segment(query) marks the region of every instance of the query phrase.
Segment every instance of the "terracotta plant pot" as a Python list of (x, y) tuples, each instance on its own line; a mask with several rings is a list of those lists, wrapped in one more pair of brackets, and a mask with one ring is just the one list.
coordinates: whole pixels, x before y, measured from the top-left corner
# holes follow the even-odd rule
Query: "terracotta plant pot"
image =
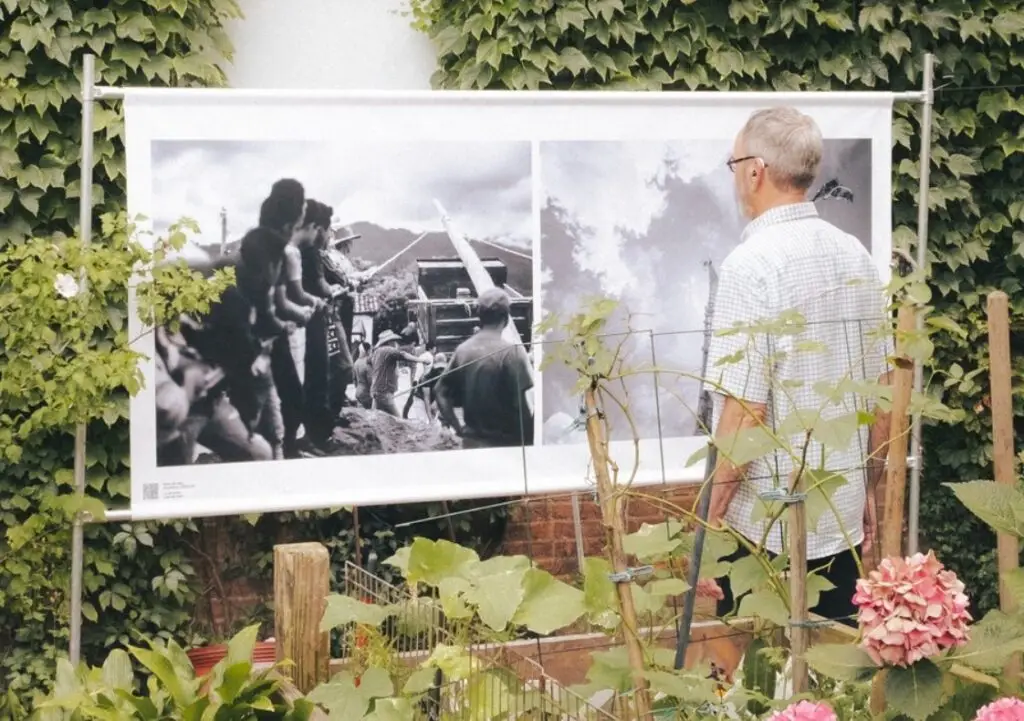
[[(217, 663), (226, 657), (228, 648), (226, 644), (216, 644), (192, 649), (186, 652), (193, 665), (197, 677), (203, 676), (210, 672)], [(256, 642), (252, 656), (253, 664), (273, 664), (276, 659), (276, 642), (272, 640)]]

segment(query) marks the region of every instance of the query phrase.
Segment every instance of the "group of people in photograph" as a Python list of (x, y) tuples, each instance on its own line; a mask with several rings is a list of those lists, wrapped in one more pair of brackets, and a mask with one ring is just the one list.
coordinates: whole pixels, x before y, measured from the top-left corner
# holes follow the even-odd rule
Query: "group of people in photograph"
[[(439, 353), (431, 341), (422, 340), (415, 321), (402, 328), (378, 328), (370, 340), (353, 338), (354, 296), (378, 269), (358, 270), (350, 257), (354, 233), (332, 226), (333, 207), (306, 196), (301, 182), (285, 178), (275, 182), (260, 208), (258, 224), (243, 236), (237, 251), (207, 264), (205, 270), (233, 267), (235, 279), (203, 318), (182, 318), (179, 329), (156, 329), (156, 397), (158, 466), (197, 463), (199, 446), (223, 463), (347, 454), (334, 430), (349, 425), (344, 409), (360, 407), (408, 421), (418, 399), (423, 406), (419, 422), (439, 423), (463, 438), (463, 446), (520, 445), (526, 431), (532, 443), (532, 406), (523, 396), (532, 386), (532, 370), (526, 353), (500, 336), (510, 319), (508, 294), (496, 287), (480, 296), (480, 329), (450, 354)], [(400, 374), (412, 376), (401, 390)], [(402, 409), (395, 400), (406, 394)]]

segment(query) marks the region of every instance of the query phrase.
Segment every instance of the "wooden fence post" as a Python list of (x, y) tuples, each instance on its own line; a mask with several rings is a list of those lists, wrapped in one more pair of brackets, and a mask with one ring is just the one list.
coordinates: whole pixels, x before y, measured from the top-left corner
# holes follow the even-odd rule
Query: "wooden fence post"
[(308, 693), (320, 683), (328, 680), (330, 655), (329, 634), (320, 630), (329, 590), (330, 572), (330, 560), (327, 548), (318, 542), (275, 545), (274, 552), (275, 637), (278, 661), (289, 660), (294, 664), (283, 669), (301, 693)]
[[(610, 560), (614, 574), (629, 576), (623, 544), (625, 533), (621, 493), (617, 494), (610, 476), (604, 422), (598, 404), (596, 386), (591, 386), (584, 392), (587, 417), (586, 426), (587, 437), (595, 474), (598, 498), (602, 510), (603, 522), (608, 530), (610, 543)], [(645, 663), (632, 591), (632, 581), (627, 579), (615, 583), (621, 612), (624, 641), (633, 678), (634, 690), (632, 704), (635, 714), (626, 718), (647, 721), (650, 717), (651, 709), (647, 679), (644, 675)]]
[(790, 500), (788, 511), (790, 555), (790, 601), (791, 605), (790, 636), (790, 647), (792, 663), (792, 691), (795, 696), (807, 692), (809, 687), (809, 672), (806, 656), (809, 647), (808, 610), (806, 588), (807, 573), (808, 575), (806, 508), (803, 498), (806, 493), (806, 485), (803, 473), (798, 473), (794, 478), (791, 494), (796, 498)]
[(903, 531), (907, 476), (907, 464), (909, 437), (909, 420), (908, 411), (910, 403), (913, 379), (913, 364), (905, 356), (906, 334), (915, 330), (916, 312), (912, 306), (902, 306), (898, 313), (896, 349), (896, 366), (893, 373), (893, 388), (888, 445), (884, 508), (882, 520), (881, 557), (903, 556)]
[[(989, 340), (990, 392), (993, 432), (993, 451), (994, 479), (998, 483), (1015, 487), (1017, 481), (1016, 476), (1014, 442), (1014, 430), (1008, 301), (1007, 293), (996, 291), (988, 295), (987, 308)], [(1019, 567), (1020, 544), (1017, 537), (1007, 533), (997, 533), (1000, 609), (1005, 613), (1011, 614), (1016, 612), (1018, 604), (1010, 592), (1007, 583), (1007, 576)], [(1007, 665), (1006, 672), (1010, 678), (1018, 678), (1021, 671), (1021, 661), (1019, 655), (1015, 655)]]

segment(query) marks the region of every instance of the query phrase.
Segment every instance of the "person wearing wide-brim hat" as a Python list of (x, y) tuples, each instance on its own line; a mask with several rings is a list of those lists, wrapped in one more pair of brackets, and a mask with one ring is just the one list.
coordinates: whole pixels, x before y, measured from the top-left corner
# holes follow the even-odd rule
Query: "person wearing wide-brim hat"
[(402, 338), (392, 330), (388, 329), (382, 332), (373, 350), (370, 362), (372, 378), (370, 383), (373, 408), (399, 418), (400, 414), (395, 402), (394, 397), (398, 389), (398, 364), (403, 361), (414, 364), (424, 364), (423, 360), (399, 348), (399, 344)]

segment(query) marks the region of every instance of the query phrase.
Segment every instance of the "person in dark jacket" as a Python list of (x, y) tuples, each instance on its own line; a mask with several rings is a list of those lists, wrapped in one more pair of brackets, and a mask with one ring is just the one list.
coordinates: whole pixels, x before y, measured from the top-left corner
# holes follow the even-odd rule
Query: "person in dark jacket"
[(314, 200), (308, 200), (305, 221), (312, 230), (310, 242), (300, 242), (302, 266), (302, 280), (305, 292), (322, 302), (306, 328), (305, 364), (306, 368), (304, 383), (306, 402), (305, 426), (309, 440), (317, 450), (329, 452), (330, 435), (339, 421), (339, 415), (346, 396), (346, 390), (352, 379), (352, 362), (349, 345), (335, 307), (332, 302), (343, 290), (340, 286), (330, 284), (325, 280), (323, 250), (327, 245), (327, 237), (333, 208)]

